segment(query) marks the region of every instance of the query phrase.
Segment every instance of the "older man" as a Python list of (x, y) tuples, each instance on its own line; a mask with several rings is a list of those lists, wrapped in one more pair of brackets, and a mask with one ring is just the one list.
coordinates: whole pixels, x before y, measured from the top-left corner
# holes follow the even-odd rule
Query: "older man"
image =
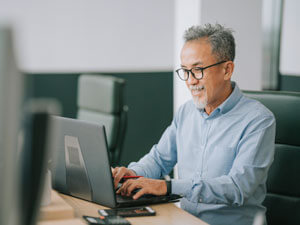
[[(259, 211), (266, 211), (262, 204), (266, 194), (266, 182), (268, 170), (273, 160), (274, 152), (275, 126), (275, 119), (271, 112), (258, 102), (243, 96), (236, 83), (230, 81), (234, 69), (235, 43), (232, 31), (218, 24), (214, 25), (207, 24), (203, 27), (199, 26), (193, 26), (186, 31), (184, 36), (185, 42), (181, 52), (181, 67), (176, 71), (180, 79), (184, 80), (191, 93), (194, 101), (189, 101), (180, 107), (171, 124), (165, 131), (157, 145), (154, 145), (150, 152), (136, 163), (131, 163), (128, 168), (120, 167), (114, 169), (113, 174), (116, 186), (124, 175), (140, 175), (144, 177), (136, 180), (127, 180), (117, 192), (128, 196), (135, 188), (142, 188), (132, 197), (135, 199), (146, 193), (161, 195), (171, 193), (183, 195), (180, 207), (210, 224), (252, 224), (255, 214)], [(178, 179), (173, 179), (169, 182), (157, 179), (170, 172), (176, 163), (178, 164)]]

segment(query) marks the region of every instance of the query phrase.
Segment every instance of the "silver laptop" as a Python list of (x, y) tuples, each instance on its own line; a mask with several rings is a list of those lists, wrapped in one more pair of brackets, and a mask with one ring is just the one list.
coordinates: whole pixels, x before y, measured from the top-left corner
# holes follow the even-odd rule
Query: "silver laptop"
[(113, 183), (105, 130), (104, 126), (99, 124), (73, 119), (53, 116), (51, 122), (54, 128), (55, 143), (53, 147), (54, 159), (52, 175), (53, 188), (62, 193), (97, 203), (111, 208), (126, 207), (178, 201), (180, 195), (167, 195), (163, 196), (145, 195), (135, 201), (130, 197), (117, 195)]

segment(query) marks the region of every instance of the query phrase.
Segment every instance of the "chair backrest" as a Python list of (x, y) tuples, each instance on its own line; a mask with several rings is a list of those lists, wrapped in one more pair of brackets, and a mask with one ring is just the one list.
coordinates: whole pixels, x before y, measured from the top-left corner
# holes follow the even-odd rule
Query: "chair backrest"
[(108, 146), (110, 153), (112, 166), (114, 166), (118, 164), (120, 160), (122, 147), (126, 128), (127, 118), (126, 114), (128, 109), (124, 105), (123, 100), (125, 81), (124, 79), (103, 75), (94, 75), (84, 74), (79, 76), (78, 85), (78, 98), (77, 96), (78, 113), (77, 118), (83, 120), (91, 121), (100, 123), (104, 125), (106, 130)]
[(267, 195), (263, 204), (267, 207), (267, 213), (266, 213), (268, 225), (275, 225), (283, 224), (287, 225), (291, 224), (300, 224), (300, 112), (300, 93), (275, 91), (244, 91), (244, 94), (259, 101), (272, 111), (276, 119), (276, 127), (275, 152), (274, 161), (270, 169), (267, 182)]

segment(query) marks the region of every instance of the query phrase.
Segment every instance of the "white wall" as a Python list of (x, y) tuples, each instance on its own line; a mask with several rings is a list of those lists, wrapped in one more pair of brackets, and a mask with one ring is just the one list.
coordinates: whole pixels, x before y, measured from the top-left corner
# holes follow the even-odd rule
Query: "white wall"
[[(242, 89), (248, 89), (257, 90), (261, 89), (261, 65), (262, 61), (261, 50), (261, 14), (262, 0), (247, 1), (233, 0), (148, 0), (92, 0), (88, 1), (56, 0), (49, 1), (35, 0), (20, 1), (16, 0), (0, 0), (0, 20), (8, 18), (14, 21), (17, 26), (17, 41), (19, 61), (22, 69), (28, 72), (70, 72), (93, 71), (101, 72), (170, 71), (178, 67), (179, 63), (179, 53), (183, 43), (182, 39), (183, 31), (191, 25), (218, 22), (234, 29), (237, 44), (236, 67), (233, 77)], [(191, 96), (183, 83), (174, 75), (174, 106), (175, 110)]]
[[(233, 29), (236, 42), (236, 49), (235, 70), (232, 79), (237, 82), (241, 89), (256, 90), (262, 90), (262, 5), (262, 1), (260, 0), (243, 1), (237, 0), (220, 0), (182, 1), (178, 0), (175, 4), (175, 8), (185, 7), (179, 12), (175, 11), (175, 16), (179, 17), (175, 21), (175, 30), (178, 30), (175, 34), (182, 37), (183, 33), (183, 27), (188, 28), (191, 23), (198, 24), (213, 23), (217, 22)], [(191, 97), (187, 90), (183, 91), (183, 89), (187, 89), (183, 83), (174, 74), (174, 111), (176, 111), (181, 104), (191, 98)], [(179, 57), (178, 48), (182, 46), (182, 41), (176, 38), (175, 43), (176, 48), (175, 57)]]
[(29, 0), (25, 1), (11, 0), (0, 0), (0, 20), (12, 20), (17, 26), (16, 32), (19, 62), (22, 69), (29, 72), (70, 72), (93, 71), (115, 72), (138, 71), (169, 71), (173, 69), (173, 31), (174, 5), (173, 0), (99, 0), (79, 0), (75, 1), (71, 0)]
[(285, 75), (289, 75), (300, 76), (300, 44), (299, 40), (300, 34), (300, 17), (299, 19), (300, 1), (298, 0), (290, 0), (288, 1), (284, 1), (283, 21), (282, 26), (281, 54), (280, 61), (280, 70), (281, 74)]
[(236, 41), (236, 49), (235, 70), (232, 79), (236, 81), (241, 89), (257, 90), (261, 90), (262, 86), (262, 1), (260, 0), (243, 1), (237, 0), (228, 0), (224, 1), (220, 0), (202, 0), (201, 24), (209, 23), (213, 23), (217, 22), (231, 28), (235, 31), (234, 34)]
[[(175, 17), (174, 22), (175, 26), (174, 33), (175, 40), (174, 45), (174, 64), (176, 69), (180, 67), (180, 55), (181, 49), (184, 43), (183, 38), (183, 34), (186, 29), (191, 26), (196, 24), (200, 24), (201, 1), (197, 0), (175, 0)], [(189, 99), (191, 95), (183, 81), (179, 79), (175, 72), (174, 73), (174, 112), (178, 109), (180, 105)]]

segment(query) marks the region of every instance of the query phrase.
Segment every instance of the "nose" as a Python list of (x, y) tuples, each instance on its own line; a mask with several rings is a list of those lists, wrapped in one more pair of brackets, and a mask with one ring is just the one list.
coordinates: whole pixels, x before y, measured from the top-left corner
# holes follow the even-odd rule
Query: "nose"
[(196, 84), (200, 81), (196, 79), (195, 78), (191, 73), (192, 72), (189, 72), (189, 76), (187, 82), (186, 80), (187, 84), (192, 85)]

